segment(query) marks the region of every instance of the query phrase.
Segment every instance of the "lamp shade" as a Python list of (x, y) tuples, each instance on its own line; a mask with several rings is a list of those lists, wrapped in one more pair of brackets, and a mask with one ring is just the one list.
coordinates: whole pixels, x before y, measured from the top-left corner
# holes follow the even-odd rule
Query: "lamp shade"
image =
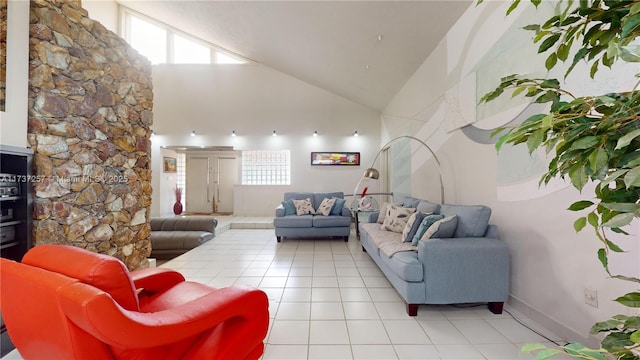
[(364, 178), (374, 179), (375, 180), (379, 179), (379, 171), (376, 169), (372, 167), (366, 169), (363, 175)]

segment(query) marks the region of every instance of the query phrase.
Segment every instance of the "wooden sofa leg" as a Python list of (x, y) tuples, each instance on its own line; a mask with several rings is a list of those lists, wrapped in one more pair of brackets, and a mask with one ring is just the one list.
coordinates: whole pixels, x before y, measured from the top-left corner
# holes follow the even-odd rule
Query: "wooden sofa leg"
[(502, 302), (489, 302), (488, 304), (488, 308), (492, 313), (497, 314), (501, 314), (503, 310), (504, 303)]
[(408, 315), (411, 316), (416, 316), (418, 311), (418, 304), (406, 304), (406, 310)]

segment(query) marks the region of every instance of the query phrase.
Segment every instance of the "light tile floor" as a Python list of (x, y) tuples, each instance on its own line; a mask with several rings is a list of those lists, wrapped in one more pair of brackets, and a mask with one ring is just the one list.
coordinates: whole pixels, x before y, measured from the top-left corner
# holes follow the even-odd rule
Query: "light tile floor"
[[(521, 325), (506, 312), (500, 315), (492, 314), (484, 305), (473, 307), (434, 306), (420, 305), (417, 317), (408, 317), (403, 302), (352, 233), (348, 242), (336, 239), (286, 239), (277, 244), (273, 229), (260, 229), (267, 226), (230, 224), (227, 228), (219, 225), (220, 230), (214, 239), (160, 266), (180, 271), (188, 280), (205, 283), (215, 287), (242, 285), (259, 287), (267, 293), (270, 304), (270, 326), (265, 343), (264, 360), (283, 359), (505, 359), (533, 359), (533, 355), (521, 353), (519, 349), (525, 343), (544, 343), (551, 347), (552, 343)], [(562, 342), (558, 337), (506, 306), (510, 313), (557, 341)], [(20, 359), (20, 355), (14, 351), (2, 359)], [(231, 220), (225, 218), (220, 224)]]

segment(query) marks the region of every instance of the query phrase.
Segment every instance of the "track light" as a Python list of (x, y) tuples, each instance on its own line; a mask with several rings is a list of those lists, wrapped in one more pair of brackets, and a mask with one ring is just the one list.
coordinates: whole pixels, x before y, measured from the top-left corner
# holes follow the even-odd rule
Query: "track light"
[(318, 136), (318, 132), (316, 129), (313, 134), (314, 137), (317, 137)]
[(236, 133), (234, 129), (231, 134), (232, 137), (235, 137), (236, 135)]
[(358, 137), (359, 135), (357, 130), (356, 130), (353, 135), (354, 137)]
[(277, 136), (276, 130), (273, 130), (272, 136), (275, 136), (273, 137)]
[(196, 134), (195, 130), (192, 130), (191, 134), (189, 135), (193, 136), (196, 136)]

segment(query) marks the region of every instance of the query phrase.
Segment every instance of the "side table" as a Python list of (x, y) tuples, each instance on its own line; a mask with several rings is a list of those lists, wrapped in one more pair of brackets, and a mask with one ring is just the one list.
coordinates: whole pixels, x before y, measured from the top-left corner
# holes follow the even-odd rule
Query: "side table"
[(359, 240), (360, 239), (359, 226), (359, 218), (360, 214), (368, 214), (379, 211), (378, 209), (372, 210), (366, 210), (356, 209), (351, 211), (355, 219), (356, 238)]

